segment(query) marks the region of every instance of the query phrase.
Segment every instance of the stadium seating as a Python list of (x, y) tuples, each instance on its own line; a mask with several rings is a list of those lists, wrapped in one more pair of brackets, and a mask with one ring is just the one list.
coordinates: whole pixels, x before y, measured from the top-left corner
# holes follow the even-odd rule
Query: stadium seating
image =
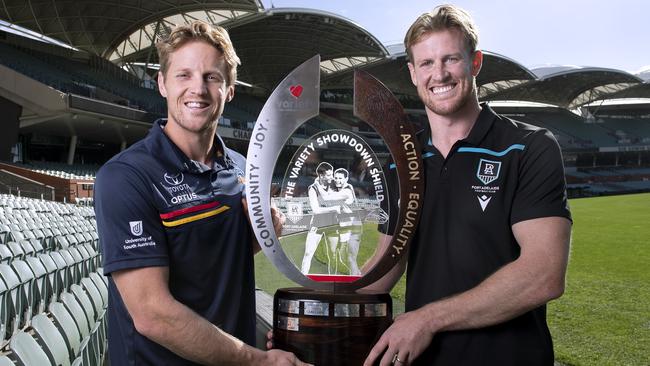
[(129, 107), (163, 115), (166, 110), (164, 99), (156, 91), (140, 87), (136, 84), (125, 80), (114, 75), (108, 75), (102, 70), (95, 69), (87, 63), (77, 61), (49, 53), (7, 44), (0, 42), (0, 63), (30, 77), (64, 92), (124, 105)]
[(93, 208), (5, 195), (0, 195), (0, 346), (1, 350), (0, 365), (100, 365), (104, 362), (106, 349), (106, 323), (105, 318), (108, 295), (107, 281), (100, 270), (100, 257)]

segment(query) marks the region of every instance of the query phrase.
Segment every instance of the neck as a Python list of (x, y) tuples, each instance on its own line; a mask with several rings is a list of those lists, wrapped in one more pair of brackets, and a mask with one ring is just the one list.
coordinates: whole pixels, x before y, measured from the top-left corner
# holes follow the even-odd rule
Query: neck
[(481, 111), (481, 108), (477, 100), (471, 99), (463, 108), (452, 115), (439, 115), (426, 108), (426, 110), (431, 131), (431, 139), (432, 143), (445, 158), (453, 146), (456, 142), (467, 137), (474, 125)]
[(200, 162), (209, 166), (213, 160), (213, 152), (214, 138), (216, 131), (216, 123), (214, 128), (210, 128), (200, 132), (194, 132), (184, 129), (177, 124), (176, 123), (168, 122), (163, 131), (172, 141), (186, 156), (192, 160)]

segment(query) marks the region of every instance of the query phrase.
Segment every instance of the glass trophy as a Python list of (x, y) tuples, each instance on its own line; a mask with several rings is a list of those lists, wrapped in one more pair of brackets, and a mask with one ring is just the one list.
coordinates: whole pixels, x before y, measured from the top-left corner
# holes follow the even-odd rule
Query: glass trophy
[[(315, 56), (291, 72), (276, 88), (264, 105), (253, 130), (247, 155), (246, 188), (249, 214), (255, 235), (264, 253), (279, 271), (301, 287), (279, 289), (274, 296), (274, 346), (295, 353), (301, 360), (318, 365), (361, 365), (372, 347), (392, 321), (392, 300), (388, 293), (377, 293), (364, 289), (386, 275), (406, 253), (420, 217), (424, 180), (419, 146), (414, 129), (396, 98), (382, 83), (363, 71), (355, 70), (353, 115), (365, 125), (351, 127), (340, 121), (313, 123), (320, 110), (320, 56)], [(279, 236), (275, 233), (271, 215), (272, 206), (284, 213), (286, 220)], [(400, 203), (391, 210), (388, 203), (391, 199)]]

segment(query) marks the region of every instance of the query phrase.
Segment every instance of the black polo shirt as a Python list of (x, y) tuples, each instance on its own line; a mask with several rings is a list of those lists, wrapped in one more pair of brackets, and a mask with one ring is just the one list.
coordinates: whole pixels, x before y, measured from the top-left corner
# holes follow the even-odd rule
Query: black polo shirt
[[(563, 164), (559, 145), (549, 131), (497, 115), (486, 105), (482, 105), (482, 110), (468, 137), (454, 145), (446, 158), (432, 145), (428, 126), (419, 134), (422, 145), (426, 182), (424, 202), (420, 225), (410, 248), (407, 274), (406, 311), (414, 310), (434, 301), (460, 293), (476, 286), (500, 268), (516, 259), (521, 251), (513, 235), (511, 226), (518, 222), (535, 218), (555, 216), (571, 218), (567, 203)], [(435, 335), (432, 343), (417, 361), (415, 365), (553, 365), (552, 343), (545, 316), (546, 308), (542, 306), (504, 323), (480, 329), (444, 332)]]
[[(245, 160), (243, 156), (227, 148), (219, 137), (215, 135), (215, 145), (221, 147), (224, 156), (216, 157), (212, 168), (186, 157), (163, 132), (166, 121), (156, 122), (145, 138), (114, 157), (101, 168), (97, 175), (95, 186), (95, 209), (104, 263), (104, 274), (126, 269), (154, 266), (169, 266), (169, 288), (174, 298), (225, 331), (250, 344), (254, 344), (255, 318), (253, 259), (250, 228), (241, 204), (244, 187), (242, 180), (245, 169)], [(189, 365), (193, 364), (163, 347), (138, 334), (113, 281), (109, 276), (108, 335), (110, 361), (116, 365)]]

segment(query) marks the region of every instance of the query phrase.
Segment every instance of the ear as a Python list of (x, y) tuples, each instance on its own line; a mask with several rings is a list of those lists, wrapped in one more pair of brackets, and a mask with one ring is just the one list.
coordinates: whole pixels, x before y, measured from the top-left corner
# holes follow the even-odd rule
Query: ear
[(482, 66), (483, 56), (482, 52), (480, 50), (476, 50), (478, 51), (475, 51), (472, 59), (472, 67), (471, 72), (474, 77), (478, 75), (480, 71)]
[(226, 96), (226, 102), (230, 102), (233, 99), (234, 95), (235, 89), (234, 85), (231, 85), (227, 87)]
[(407, 65), (409, 69), (410, 74), (413, 85), (417, 87), (417, 80), (415, 72), (415, 68), (413, 64), (410, 62), (408, 62)]
[(163, 71), (159, 71), (157, 77), (159, 91), (163, 98), (165, 98), (167, 97), (167, 93), (164, 82), (164, 76), (162, 72)]

